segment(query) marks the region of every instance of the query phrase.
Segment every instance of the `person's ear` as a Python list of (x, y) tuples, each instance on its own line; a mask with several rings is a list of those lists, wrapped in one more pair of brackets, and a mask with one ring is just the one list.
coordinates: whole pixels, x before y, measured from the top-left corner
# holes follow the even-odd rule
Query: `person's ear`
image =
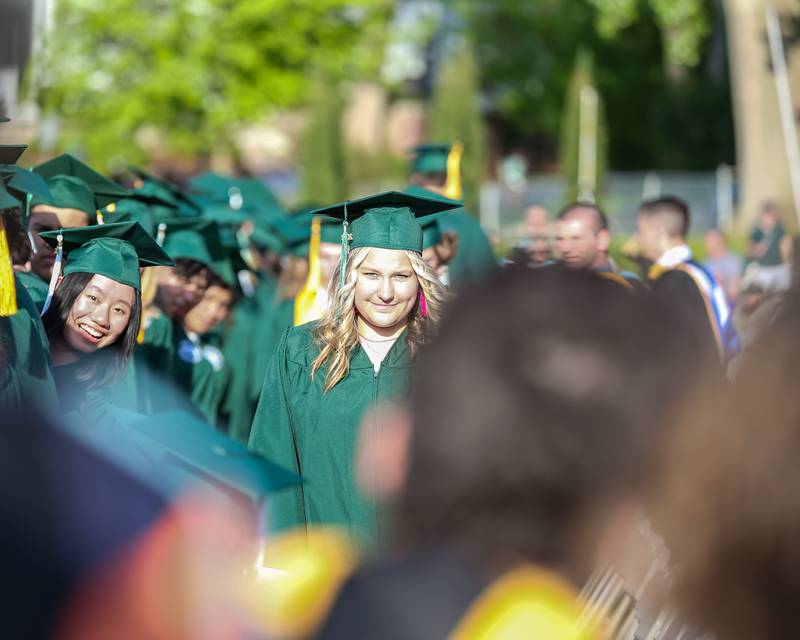
[(598, 249), (601, 251), (606, 252), (609, 250), (611, 242), (611, 237), (610, 232), (606, 229), (601, 229), (597, 234), (597, 239)]
[(362, 493), (381, 502), (390, 501), (400, 493), (405, 485), (409, 462), (409, 454), (412, 432), (412, 418), (407, 409), (398, 405), (383, 403), (367, 412), (362, 420), (357, 443), (355, 460), (357, 481)]

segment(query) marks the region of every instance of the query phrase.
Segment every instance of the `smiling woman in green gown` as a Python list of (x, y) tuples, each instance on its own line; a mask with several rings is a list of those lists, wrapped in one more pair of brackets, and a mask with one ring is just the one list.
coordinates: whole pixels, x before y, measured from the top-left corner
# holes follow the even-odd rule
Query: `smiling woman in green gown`
[[(54, 378), (63, 410), (78, 412), (96, 419), (105, 417), (110, 404), (110, 387), (125, 373), (136, 342), (141, 320), (140, 267), (172, 264), (171, 260), (137, 222), (122, 222), (41, 233), (44, 240), (56, 247), (56, 270), (53, 277), (57, 282), (52, 300), (47, 301), (43, 320), (49, 341)], [(63, 278), (58, 272), (60, 259), (64, 259)]]
[[(388, 192), (322, 209), (315, 213), (343, 219), (349, 249), (332, 282), (329, 299), (333, 302), (320, 320), (288, 329), (284, 334), (267, 369), (250, 439), (250, 447), (302, 476), (303, 486), (272, 497), (268, 526), (274, 530), (323, 524), (341, 526), (355, 539), (369, 546), (381, 542), (384, 516), (378, 507), (359, 491), (354, 471), (354, 453), (359, 429), (377, 428), (380, 402), (405, 394), (412, 360), (419, 347), (435, 330), (446, 294), (439, 280), (421, 257), (423, 234), (417, 218), (453, 208), (458, 203), (434, 197), (424, 199), (399, 192)], [(361, 426), (366, 410), (375, 407), (367, 421)]]

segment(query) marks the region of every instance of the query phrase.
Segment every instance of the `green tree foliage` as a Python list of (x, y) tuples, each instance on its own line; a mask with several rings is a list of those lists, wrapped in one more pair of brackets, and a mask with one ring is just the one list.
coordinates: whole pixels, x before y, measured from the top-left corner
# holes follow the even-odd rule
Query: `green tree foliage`
[[(567, 91), (566, 105), (562, 125), (560, 150), (559, 154), (561, 174), (565, 177), (567, 189), (566, 202), (574, 202), (579, 197), (579, 154), (580, 132), (580, 95), (584, 87), (594, 87), (593, 72), (593, 60), (591, 54), (584, 49), (577, 53), (574, 68)], [(608, 142), (603, 102), (601, 95), (598, 104), (597, 127), (597, 183), (594, 196), (601, 192), (607, 165), (607, 156)]]
[[(704, 42), (710, 31), (710, 18), (707, 3), (703, 0), (647, 0), (646, 6), (651, 9), (664, 38), (665, 63), (674, 67), (693, 67), (700, 61)], [(598, 25), (599, 34), (608, 39), (614, 38), (621, 30), (634, 24), (640, 17), (643, 11), (642, 3), (635, 0), (590, 0), (599, 12)]]
[(710, 169), (721, 161), (734, 162), (732, 111), (723, 40), (706, 37), (710, 30), (721, 34), (723, 21), (711, 0), (542, 0), (529, 2), (514, 0), (444, 0), (452, 11), (462, 16), (475, 47), (488, 114), (495, 138), (504, 151), (524, 150), (539, 170), (550, 170), (556, 158), (566, 94), (577, 50), (582, 49), (593, 52), (595, 84), (604, 101), (609, 134), (609, 166), (617, 170), (649, 168), (658, 169)]
[(301, 141), (300, 158), (303, 180), (303, 198), (305, 202), (326, 203), (346, 200), (350, 195), (342, 128), (344, 104), (339, 88), (326, 78), (319, 78), (316, 83), (312, 93), (307, 122)]
[(460, 42), (453, 49), (443, 63), (436, 78), (429, 114), (429, 140), (436, 142), (446, 142), (459, 141), (464, 145), (464, 154), (462, 160), (462, 172), (465, 204), (468, 210), (476, 212), (478, 203), (478, 189), (483, 177), (484, 157), (484, 130), (483, 121), (480, 111), (480, 83), (477, 64), (471, 47), (465, 42)]
[(57, 5), (54, 33), (43, 60), (44, 85), (36, 88), (43, 110), (57, 113), (64, 120), (62, 146), (82, 147), (92, 161), (102, 166), (117, 155), (132, 160), (142, 159), (141, 133), (149, 129), (171, 153), (204, 154), (218, 146), (232, 147), (232, 131), (239, 126), (260, 119), (272, 109), (303, 105), (315, 70), (337, 78), (375, 74), (379, 68), (384, 28), (392, 7), (389, 0), (106, 0), (99, 2), (60, 0)]

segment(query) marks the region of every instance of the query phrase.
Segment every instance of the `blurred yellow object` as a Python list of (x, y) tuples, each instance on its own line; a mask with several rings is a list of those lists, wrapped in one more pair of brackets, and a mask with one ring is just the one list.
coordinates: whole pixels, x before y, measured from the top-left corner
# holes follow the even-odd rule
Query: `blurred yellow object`
[(294, 315), (294, 325), (296, 326), (321, 318), (321, 312), (317, 304), (317, 299), (321, 281), (321, 267), (319, 257), (321, 222), (319, 218), (314, 218), (312, 221), (309, 254), (309, 271), (305, 284), (295, 298)]
[(579, 621), (581, 610), (576, 592), (561, 578), (534, 567), (521, 567), (503, 575), (483, 592), (461, 621), (452, 636), (453, 640), (508, 640), (523, 639), (570, 640), (598, 640), (601, 636), (594, 630), (583, 628)]
[(641, 248), (637, 238), (634, 234), (627, 240), (622, 244), (620, 248), (623, 255), (627, 256), (632, 258), (639, 257), (641, 253)]
[(447, 175), (444, 192), (445, 197), (455, 200), (461, 200), (463, 195), (461, 175), (461, 161), (463, 153), (463, 145), (459, 142), (455, 142), (451, 148), (447, 160)]
[(15, 315), (17, 311), (16, 289), (9, 246), (5, 229), (5, 223), (0, 216), (0, 317), (5, 317)]
[(259, 625), (270, 637), (301, 638), (311, 635), (325, 619), (343, 583), (357, 566), (357, 555), (351, 541), (336, 529), (317, 528), (293, 531), (266, 542), (262, 566), (258, 569), (256, 578), (249, 577), (244, 589), (244, 602)]

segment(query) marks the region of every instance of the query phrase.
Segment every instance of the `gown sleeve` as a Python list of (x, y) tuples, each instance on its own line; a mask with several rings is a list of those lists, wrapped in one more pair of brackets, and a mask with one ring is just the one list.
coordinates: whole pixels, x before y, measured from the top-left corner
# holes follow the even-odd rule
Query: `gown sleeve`
[[(290, 330), (286, 330), (267, 366), (260, 397), (249, 440), (249, 448), (263, 455), (270, 460), (297, 474), (302, 478), (303, 474), (297, 451), (296, 436), (290, 408), (287, 338)], [(306, 522), (303, 498), (303, 487), (299, 486), (286, 489), (270, 496), (268, 507), (268, 530), (276, 531), (305, 526)]]

